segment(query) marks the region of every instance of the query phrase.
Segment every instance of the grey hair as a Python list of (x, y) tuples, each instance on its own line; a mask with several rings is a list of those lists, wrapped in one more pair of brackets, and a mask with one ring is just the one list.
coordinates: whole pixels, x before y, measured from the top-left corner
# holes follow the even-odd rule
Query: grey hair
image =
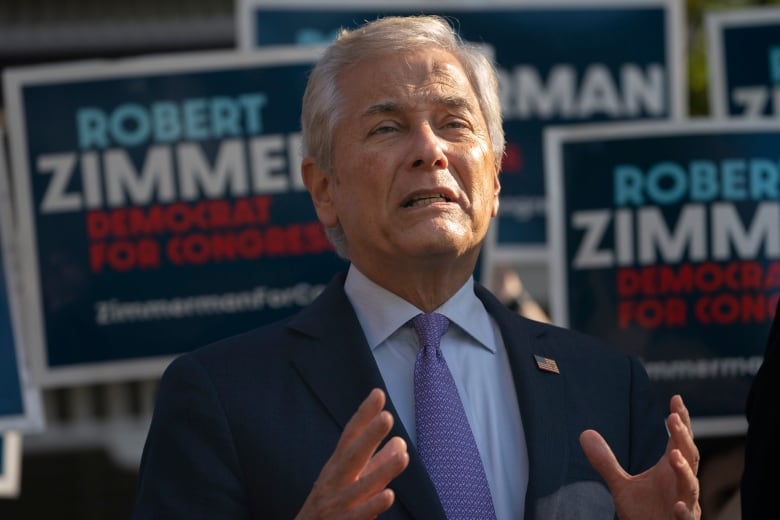
[[(336, 40), (326, 49), (310, 74), (303, 98), (301, 119), (303, 151), (303, 156), (312, 156), (320, 168), (330, 175), (332, 166), (333, 138), (337, 124), (343, 115), (343, 98), (337, 87), (339, 75), (351, 65), (366, 59), (374, 59), (391, 54), (431, 47), (442, 49), (452, 54), (462, 66), (479, 102), (480, 108), (487, 125), (495, 159), (495, 166), (499, 170), (504, 152), (505, 143), (497, 76), (493, 64), (477, 47), (464, 43), (447, 20), (438, 16), (381, 17), (352, 30), (342, 29)], [(341, 257), (348, 258), (346, 238), (341, 225), (326, 228), (326, 233)]]

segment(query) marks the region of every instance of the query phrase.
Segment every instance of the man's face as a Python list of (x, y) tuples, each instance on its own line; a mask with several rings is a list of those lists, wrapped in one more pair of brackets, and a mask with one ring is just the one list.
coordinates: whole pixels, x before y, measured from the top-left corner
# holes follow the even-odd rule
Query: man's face
[(466, 256), (474, 262), (492, 216), (497, 215), (499, 182), (490, 138), (477, 99), (461, 66), (451, 54), (442, 50), (426, 50), (390, 55), (377, 60), (366, 60), (353, 65), (340, 77), (339, 86), (343, 98), (342, 115), (333, 137), (332, 174), (322, 186), (327, 195), (323, 205), (315, 202), (319, 217), (326, 226), (341, 224), (348, 240), (350, 260), (365, 273), (381, 267), (402, 266), (407, 261), (417, 259), (452, 259)]

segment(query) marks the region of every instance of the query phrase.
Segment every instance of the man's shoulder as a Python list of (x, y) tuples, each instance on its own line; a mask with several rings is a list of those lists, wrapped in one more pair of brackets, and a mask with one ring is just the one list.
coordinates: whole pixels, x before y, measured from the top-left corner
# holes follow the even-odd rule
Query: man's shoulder
[(607, 340), (582, 331), (553, 324), (540, 322), (524, 317), (509, 309), (504, 309), (493, 306), (487, 305), (488, 311), (498, 324), (508, 348), (517, 343), (515, 338), (526, 338), (533, 343), (546, 346), (558, 355), (567, 357), (580, 358), (589, 362), (625, 362), (627, 358), (636, 359), (635, 355), (620, 348)]
[(264, 364), (273, 363), (274, 358), (278, 357), (290, 343), (293, 337), (289, 332), (287, 325), (289, 318), (284, 320), (265, 325), (246, 331), (222, 338), (181, 354), (178, 358), (185, 358), (203, 367), (207, 371), (218, 369), (230, 370), (237, 366), (244, 366), (252, 364)]
[(240, 352), (248, 348), (252, 349), (262, 346), (272, 348), (276, 346), (282, 346), (298, 337), (306, 337), (308, 331), (322, 323), (329, 323), (338, 317), (346, 300), (343, 289), (343, 273), (334, 277), (330, 284), (325, 287), (314, 300), (287, 316), (278, 320), (259, 325), (252, 329), (227, 336), (196, 349), (193, 353), (201, 356), (222, 355), (235, 351)]
[(328, 335), (329, 328), (341, 326), (350, 317), (347, 313), (352, 311), (345, 304), (346, 299), (343, 289), (343, 276), (338, 274), (314, 301), (288, 316), (276, 321), (259, 325), (252, 329), (230, 335), (198, 347), (183, 355), (188, 357), (206, 367), (236, 365), (243, 365), (260, 362), (266, 365), (283, 362), (300, 346), (311, 343), (314, 338)]

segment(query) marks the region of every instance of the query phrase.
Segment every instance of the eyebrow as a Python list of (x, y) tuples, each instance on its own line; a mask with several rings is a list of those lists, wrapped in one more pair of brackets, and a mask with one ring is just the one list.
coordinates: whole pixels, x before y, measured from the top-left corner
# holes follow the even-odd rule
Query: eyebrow
[[(437, 96), (433, 98), (433, 105), (464, 109), (469, 111), (473, 111), (473, 106), (466, 98), (459, 96)], [(385, 114), (398, 113), (402, 112), (403, 108), (402, 104), (392, 101), (378, 103), (370, 106), (364, 111), (363, 116), (369, 116), (377, 114)]]
[(375, 104), (370, 106), (364, 111), (363, 116), (369, 116), (377, 114), (397, 113), (402, 111), (402, 106), (398, 103), (390, 101)]

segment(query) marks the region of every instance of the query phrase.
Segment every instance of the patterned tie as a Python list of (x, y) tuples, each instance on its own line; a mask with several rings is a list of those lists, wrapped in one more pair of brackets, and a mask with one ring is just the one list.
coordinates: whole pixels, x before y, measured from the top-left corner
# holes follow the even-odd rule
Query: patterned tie
[(449, 319), (438, 313), (417, 314), (410, 322), (419, 336), (420, 345), (415, 364), (414, 383), (417, 447), (426, 468), (437, 490), (448, 520), (474, 520), (495, 519), (494, 507), (481, 459), (454, 381), (439, 346), (441, 338), (449, 326)]

